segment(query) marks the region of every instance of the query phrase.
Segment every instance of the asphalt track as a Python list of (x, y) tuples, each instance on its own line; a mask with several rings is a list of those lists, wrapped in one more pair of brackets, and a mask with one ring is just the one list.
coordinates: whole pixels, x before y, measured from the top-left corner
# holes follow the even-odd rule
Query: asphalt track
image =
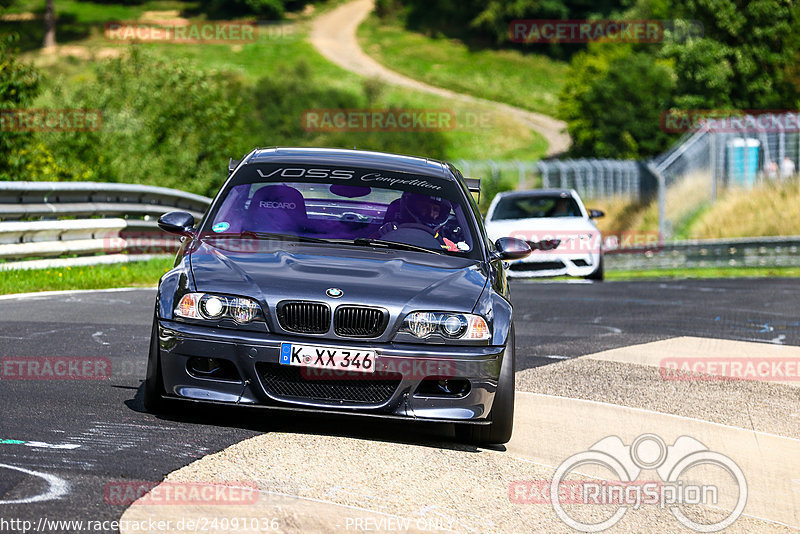
[[(140, 399), (154, 298), (154, 289), (75, 293), (0, 299), (0, 358), (55, 356), (109, 358), (112, 378), (103, 381), (17, 380), (2, 379), (0, 397), (0, 518), (27, 520), (35, 525), (41, 520), (118, 520), (126, 506), (107, 503), (103, 493), (109, 484), (124, 480), (158, 482), (167, 474), (195, 460), (260, 434), (280, 432), (423, 444), (451, 439), (447, 426), (377, 423), (366, 427), (361, 419), (275, 416), (256, 410), (196, 409), (179, 417), (156, 417), (142, 412)], [(684, 336), (690, 336), (800, 346), (797, 279), (743, 279), (651, 282), (577, 283), (514, 282), (512, 298), (515, 308), (519, 373), (597, 352)]]

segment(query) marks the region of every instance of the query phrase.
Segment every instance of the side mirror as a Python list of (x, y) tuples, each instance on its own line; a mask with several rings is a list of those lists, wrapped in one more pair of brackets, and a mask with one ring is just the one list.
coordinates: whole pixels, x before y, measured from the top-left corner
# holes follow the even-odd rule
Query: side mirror
[(509, 237), (504, 237), (499, 239), (495, 243), (498, 257), (503, 260), (515, 260), (524, 258), (530, 255), (532, 251), (527, 242), (520, 239)]
[(589, 212), (589, 217), (594, 219), (597, 218), (601, 218), (605, 216), (605, 213), (601, 210), (590, 209)]
[(162, 215), (158, 220), (158, 224), (159, 228), (169, 233), (171, 233), (186, 236), (194, 235), (194, 217), (189, 213), (181, 211), (173, 211)]

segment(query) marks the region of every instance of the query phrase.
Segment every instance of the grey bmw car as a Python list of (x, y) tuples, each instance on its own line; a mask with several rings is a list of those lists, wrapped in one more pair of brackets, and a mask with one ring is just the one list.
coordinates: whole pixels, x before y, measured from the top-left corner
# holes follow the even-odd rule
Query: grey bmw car
[(185, 212), (169, 212), (159, 219), (160, 228), (183, 237), (173, 268), (161, 278), (157, 295), (144, 393), (145, 408), (158, 413), (174, 399), (196, 402), (257, 406), (275, 410), (346, 414), (420, 421), (455, 423), (458, 438), (472, 443), (506, 443), (512, 435), (514, 399), (514, 329), (504, 262), (530, 255), (528, 243), (510, 237), (489, 242), (471, 191), (477, 188), (450, 164), (422, 158), (354, 150), (275, 148), (254, 150), (240, 161), (231, 161), (229, 177), (199, 223)]

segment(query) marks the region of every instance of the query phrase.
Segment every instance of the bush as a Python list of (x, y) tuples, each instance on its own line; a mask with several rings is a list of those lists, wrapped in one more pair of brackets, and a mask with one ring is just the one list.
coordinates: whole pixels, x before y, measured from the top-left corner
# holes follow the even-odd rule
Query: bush
[(244, 85), (228, 74), (201, 71), (184, 62), (162, 62), (133, 47), (129, 56), (100, 63), (95, 80), (83, 83), (72, 93), (63, 95), (57, 90), (50, 96), (54, 101), (51, 107), (71, 107), (101, 110), (104, 119), (100, 131), (39, 135), (40, 139), (53, 153), (55, 165), (51, 167), (59, 176), (42, 176), (38, 179), (88, 180), (152, 184), (178, 188), (202, 194), (213, 194), (226, 177), (224, 161), (230, 156), (241, 154), (251, 143), (241, 138), (245, 129), (248, 94)]
[(201, 0), (198, 6), (199, 12), (207, 15), (211, 18), (222, 18), (253, 15), (261, 19), (276, 20), (283, 18), (286, 12), (299, 10), (315, 0)]
[(132, 46), (130, 55), (100, 63), (94, 77), (75, 86), (55, 82), (42, 107), (100, 109), (104, 123), (99, 131), (62, 133), (37, 133), (19, 154), (26, 159), (25, 171), (16, 179), (101, 181), (150, 184), (176, 188), (210, 196), (215, 193), (227, 177), (228, 157), (239, 158), (257, 146), (320, 146), (365, 149), (443, 157), (448, 146), (440, 132), (374, 132), (368, 133), (308, 132), (303, 129), (301, 118), (304, 111), (311, 109), (386, 107), (378, 101), (383, 90), (373, 82), (366, 82), (361, 91), (347, 91), (330, 86), (328, 80), (315, 77), (308, 66), (302, 63), (294, 68), (260, 80), (253, 86), (244, 84), (235, 74), (201, 70), (189, 62), (165, 62)]
[(661, 114), (670, 108), (673, 101), (675, 84), (673, 73), (668, 66), (657, 62), (648, 53), (619, 48), (607, 49), (602, 52), (579, 53), (574, 59), (560, 98), (559, 115), (568, 123), (568, 130), (573, 142), (570, 154), (582, 157), (637, 159), (655, 154), (667, 148), (672, 139), (660, 126)]
[[(40, 79), (38, 71), (31, 66), (18, 61), (14, 50), (12, 37), (0, 37), (0, 110), (13, 110), (29, 106), (39, 91)], [(27, 147), (32, 142), (32, 134), (23, 132), (3, 131), (0, 135), (0, 180), (17, 179), (23, 168), (30, 158)], [(0, 131), (9, 128), (0, 126)]]
[(362, 149), (422, 155), (435, 158), (444, 158), (448, 143), (440, 132), (309, 132), (304, 130), (301, 119), (305, 111), (315, 109), (333, 109), (362, 108), (385, 109), (387, 104), (381, 102), (382, 87), (373, 80), (366, 80), (360, 93), (347, 92), (325, 84), (325, 80), (314, 78), (309, 67), (301, 62), (294, 69), (258, 80), (254, 91), (258, 130), (262, 139), (269, 145), (319, 146)]

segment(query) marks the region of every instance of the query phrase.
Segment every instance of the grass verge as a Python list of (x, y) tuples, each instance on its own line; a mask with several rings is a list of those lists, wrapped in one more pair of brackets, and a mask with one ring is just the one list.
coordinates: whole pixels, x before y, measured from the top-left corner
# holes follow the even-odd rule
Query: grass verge
[[(0, 280), (0, 294), (23, 293), (45, 291), (100, 289), (124, 287), (151, 287), (156, 285), (160, 277), (173, 266), (173, 257), (123, 264), (4, 272)], [(607, 281), (618, 281), (660, 279), (738, 278), (795, 277), (800, 278), (800, 267), (791, 267), (753, 268), (707, 268), (631, 271), (606, 271)]]
[(605, 275), (607, 280), (612, 281), (641, 280), (648, 279), (698, 279), (721, 278), (763, 278), (786, 277), (800, 277), (800, 267), (727, 267), (723, 268), (698, 268), (654, 270), (620, 271), (606, 271)]
[(122, 287), (146, 287), (155, 286), (162, 275), (172, 267), (175, 259), (170, 258), (157, 258), (146, 261), (121, 264), (45, 269), (5, 271), (0, 278), (0, 294), (23, 293), (45, 291), (99, 289)]
[(397, 21), (382, 21), (373, 14), (358, 28), (359, 41), (366, 52), (387, 67), (429, 84), (547, 114), (553, 114), (567, 72), (568, 64), (537, 54), (524, 54), (515, 50), (471, 49), (463, 42), (453, 39), (428, 37), (422, 34), (406, 30)]
[[(236, 44), (142, 43), (136, 44), (166, 61), (188, 60), (206, 70), (223, 71), (237, 77), (245, 86), (251, 86), (262, 78), (281, 78), (301, 65), (314, 74), (314, 83), (323, 89), (356, 95), (365, 95), (365, 79), (331, 63), (319, 54), (307, 40), (310, 24), (307, 19), (300, 19), (285, 26), (262, 26), (256, 42)], [(435, 155), (447, 159), (515, 159), (536, 160), (543, 156), (548, 145), (542, 136), (509, 117), (499, 117), (487, 108), (400, 88), (373, 84), (372, 108), (450, 109), (454, 111), (459, 127), (439, 132), (445, 143), (444, 153)], [(41, 40), (41, 20), (30, 21), (31, 34), (22, 47), (24, 59), (32, 61), (51, 78), (44, 85), (44, 90), (35, 104), (39, 107), (62, 107), (63, 94), (71, 92), (95, 76), (91, 65), (106, 58), (128, 53), (132, 43), (106, 39), (103, 33), (103, 21), (100, 13), (84, 14), (73, 1), (59, 7), (60, 16), (81, 21), (81, 32), (59, 33), (59, 44), (64, 46), (57, 53), (41, 54), (37, 47)], [(269, 137), (254, 136), (248, 146), (294, 145), (278, 136)], [(377, 149), (365, 135), (353, 134), (346, 147)], [(157, 6), (189, 9), (193, 4), (185, 2), (146, 2), (146, 7), (153, 8)], [(142, 6), (125, 15), (109, 13), (107, 20), (135, 19)], [(467, 119), (482, 118), (490, 112), (493, 118), (487, 123), (474, 124)], [(321, 144), (311, 140), (306, 143), (315, 146)], [(301, 121), (299, 116), (288, 120)], [(414, 155), (432, 156), (427, 153)]]

